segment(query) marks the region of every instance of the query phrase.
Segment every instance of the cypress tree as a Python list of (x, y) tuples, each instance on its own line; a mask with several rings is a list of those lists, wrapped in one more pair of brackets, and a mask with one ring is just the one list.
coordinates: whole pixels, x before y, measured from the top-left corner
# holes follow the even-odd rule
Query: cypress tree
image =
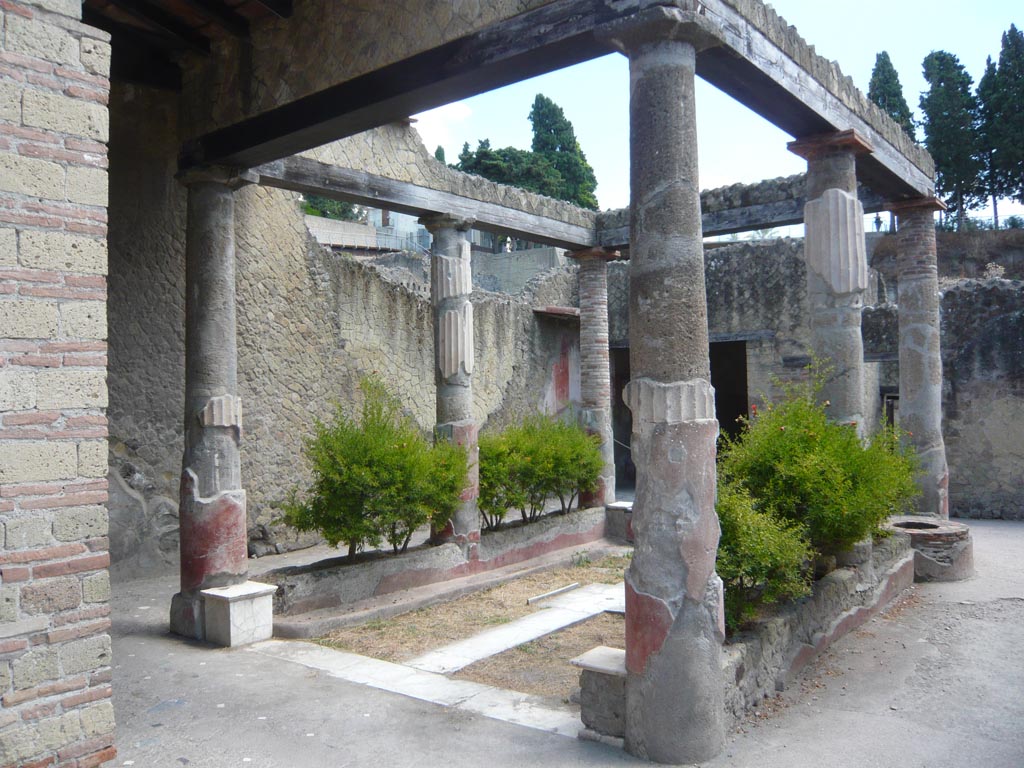
[(997, 147), (1003, 110), (1001, 82), (997, 69), (991, 58), (988, 57), (984, 74), (979, 81), (977, 89), (978, 111), (978, 139), (982, 169), (981, 178), (981, 188), (991, 198), (993, 209), (994, 228), (999, 229), (998, 200), (1006, 191), (1005, 174), (999, 163), (1000, 153)]
[(944, 51), (934, 51), (923, 60), (923, 74), (930, 88), (920, 99), (925, 135), (925, 146), (935, 160), (937, 192), (956, 215), (958, 230), (963, 228), (967, 210), (977, 207), (982, 198), (979, 194), (981, 167), (978, 137), (975, 129), (978, 111), (977, 101), (972, 91), (972, 79), (956, 56)]
[(868, 98), (900, 125), (910, 138), (916, 140), (915, 129), (910, 109), (904, 97), (898, 74), (891, 61), (889, 55), (885, 50), (876, 55), (876, 60), (869, 83)]
[(1008, 31), (1003, 34), (997, 73), (995, 95), (989, 97), (994, 103), (995, 118), (992, 141), (998, 173), (1002, 180), (1002, 194), (1024, 204), (1024, 34), (1012, 24)]
[(537, 94), (529, 116), (533, 129), (532, 149), (534, 153), (546, 159), (562, 177), (563, 187), (557, 197), (573, 202), (582, 207), (596, 210), (598, 206), (595, 192), (597, 184), (595, 175), (579, 145), (572, 124), (566, 117), (562, 108), (542, 94)]

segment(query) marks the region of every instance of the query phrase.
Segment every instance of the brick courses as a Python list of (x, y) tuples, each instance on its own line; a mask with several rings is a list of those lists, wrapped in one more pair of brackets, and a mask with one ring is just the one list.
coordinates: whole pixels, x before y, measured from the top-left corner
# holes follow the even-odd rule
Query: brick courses
[(0, 397), (0, 766), (75, 768), (100, 765), (114, 757), (110, 673), (107, 501), (106, 338), (108, 70), (110, 51), (107, 35), (80, 24), (80, 3), (69, 0), (0, 0)]

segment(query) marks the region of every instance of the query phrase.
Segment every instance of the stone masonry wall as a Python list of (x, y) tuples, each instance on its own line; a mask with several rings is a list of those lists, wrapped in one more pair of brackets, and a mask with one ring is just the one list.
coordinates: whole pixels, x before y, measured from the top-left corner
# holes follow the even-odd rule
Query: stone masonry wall
[[(746, 342), (747, 386), (750, 402), (759, 405), (782, 394), (776, 382), (790, 380), (800, 376), (808, 354), (807, 301), (803, 240), (786, 238), (779, 240), (746, 241), (705, 249), (705, 266), (709, 330), (712, 342), (723, 340), (738, 340)], [(610, 339), (613, 347), (628, 347), (628, 263), (612, 263), (609, 270)], [(865, 370), (866, 416), (871, 424), (876, 424), (882, 415), (878, 388), (878, 364), (868, 363)], [(875, 296), (873, 287), (865, 298), (872, 302)]]
[[(350, 413), (358, 406), (358, 380), (373, 371), (382, 376), (425, 432), (434, 425), (433, 351), (429, 300), (424, 293), (385, 279), (389, 273), (319, 246), (308, 232), (295, 194), (248, 186), (236, 193), (239, 387), (244, 406), (242, 469), (250, 516), (251, 551), (260, 554), (309, 542), (272, 524), (289, 489), (304, 479), (300, 460), (302, 437), (311, 433), (313, 417), (328, 418), (336, 401)], [(173, 177), (177, 138), (174, 95), (124, 85), (114, 89), (111, 120), (115, 141), (111, 160), (110, 307), (111, 349), (111, 543), (115, 569), (129, 573), (173, 568), (177, 560), (177, 498), (182, 448), (184, 230), (184, 191)], [(567, 323), (535, 318), (532, 306), (575, 302), (575, 268), (563, 268), (538, 277), (517, 297), (478, 291), (473, 294), (475, 329), (474, 411), (491, 425), (504, 425), (530, 411), (565, 407), (577, 328)]]
[(76, 0), (3, 0), (0, 4), (0, 546), (0, 766), (88, 767), (114, 758), (107, 541), (106, 286), (108, 38), (80, 23), (81, 3)]
[(943, 428), (950, 479), (950, 514), (971, 518), (1024, 519), (1024, 486), (1021, 469), (1024, 464), (1024, 282), (1007, 280), (965, 280), (942, 293), (942, 348), (944, 375), (943, 408)]

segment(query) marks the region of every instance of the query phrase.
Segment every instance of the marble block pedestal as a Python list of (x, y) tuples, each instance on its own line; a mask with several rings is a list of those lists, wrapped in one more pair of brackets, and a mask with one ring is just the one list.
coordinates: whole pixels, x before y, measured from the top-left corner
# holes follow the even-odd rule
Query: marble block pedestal
[(276, 586), (250, 581), (222, 588), (212, 588), (201, 591), (204, 608), (205, 638), (208, 642), (227, 647), (235, 647), (269, 639), (273, 633), (273, 595), (276, 591)]

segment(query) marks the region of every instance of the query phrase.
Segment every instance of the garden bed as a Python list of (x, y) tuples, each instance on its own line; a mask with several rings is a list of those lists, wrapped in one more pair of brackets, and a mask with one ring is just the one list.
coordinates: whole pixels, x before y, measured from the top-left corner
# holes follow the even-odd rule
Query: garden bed
[(332, 558), (308, 565), (274, 569), (262, 575), (261, 580), (279, 586), (274, 598), (274, 612), (278, 615), (292, 615), (320, 609), (345, 606), (372, 597), (479, 573), (522, 562), (562, 549), (576, 547), (603, 538), (605, 526), (605, 511), (602, 507), (573, 511), (565, 515), (550, 514), (529, 525), (514, 523), (495, 531), (482, 533), (477, 560), (468, 560), (456, 544), (431, 545), (424, 544), (401, 555), (395, 555), (376, 552), (358, 556), (353, 563), (346, 557)]

